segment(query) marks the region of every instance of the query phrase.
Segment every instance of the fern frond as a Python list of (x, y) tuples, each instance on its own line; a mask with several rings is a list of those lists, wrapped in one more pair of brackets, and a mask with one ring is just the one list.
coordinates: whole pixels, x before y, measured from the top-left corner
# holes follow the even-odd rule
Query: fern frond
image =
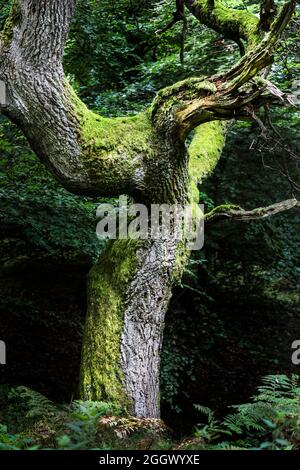
[(9, 398), (17, 398), (24, 402), (24, 403), (28, 409), (25, 416), (27, 418), (37, 418), (57, 412), (57, 408), (53, 402), (40, 393), (29, 388), (24, 386), (19, 386), (12, 389), (9, 394)]

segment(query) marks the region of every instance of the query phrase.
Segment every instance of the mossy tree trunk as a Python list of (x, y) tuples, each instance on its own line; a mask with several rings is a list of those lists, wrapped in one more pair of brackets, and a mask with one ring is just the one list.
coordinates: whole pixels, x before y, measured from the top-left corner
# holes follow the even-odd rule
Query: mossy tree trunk
[(120, 403), (137, 416), (159, 417), (159, 370), (160, 354), (165, 315), (170, 298), (173, 283), (179, 276), (183, 265), (178, 258), (184, 255), (174, 239), (153, 241), (131, 240), (119, 240), (110, 242), (89, 276), (88, 287), (88, 314), (86, 323), (81, 372), (81, 396), (87, 399), (104, 399)]
[[(198, 202), (199, 196), (197, 185), (216, 165), (225, 141), (226, 125), (221, 122), (236, 118), (251, 118), (254, 110), (266, 101), (271, 101), (274, 87), (257, 75), (271, 61), (275, 44), (294, 11), (295, 2), (291, 0), (285, 5), (273, 23), (271, 31), (264, 36), (255, 16), (240, 10), (227, 10), (220, 0), (186, 0), (185, 5), (201, 22), (239, 43), (244, 40), (248, 45), (247, 53), (226, 73), (214, 77), (191, 78), (175, 84), (159, 92), (150, 109), (133, 117), (107, 119), (89, 111), (73, 91), (63, 75), (62, 60), (69, 24), (76, 4), (75, 0), (16, 0), (0, 37), (0, 79), (6, 83), (7, 101), (1, 110), (23, 131), (36, 154), (47, 164), (64, 187), (77, 194), (107, 196), (130, 195), (137, 202), (166, 204)], [(88, 284), (88, 311), (84, 337), (81, 372), (81, 394), (84, 398), (114, 400), (124, 405), (137, 416), (159, 417), (159, 363), (165, 315), (175, 279), (179, 279), (188, 257), (187, 247), (170, 239), (139, 241), (129, 240), (111, 241), (90, 274)], [(185, 140), (192, 129), (196, 129), (190, 148), (186, 149)]]

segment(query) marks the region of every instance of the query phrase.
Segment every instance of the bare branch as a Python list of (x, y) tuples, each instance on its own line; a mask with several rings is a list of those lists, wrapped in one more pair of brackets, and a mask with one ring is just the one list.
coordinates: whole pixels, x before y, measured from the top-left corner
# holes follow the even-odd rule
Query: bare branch
[(229, 206), (223, 205), (218, 207), (214, 209), (205, 216), (206, 223), (215, 222), (221, 220), (243, 220), (243, 221), (260, 219), (269, 217), (285, 211), (289, 210), (293, 208), (300, 207), (300, 203), (297, 199), (293, 198), (276, 203), (266, 207), (262, 207), (247, 211), (239, 208), (235, 208), (238, 206)]
[(275, 17), (277, 12), (277, 8), (274, 0), (261, 0), (260, 17), (259, 27), (264, 31), (269, 31), (272, 23)]
[(176, 0), (176, 10), (173, 14), (173, 19), (164, 27), (156, 31), (156, 34), (161, 34), (172, 28), (176, 23), (181, 22), (183, 23), (181, 32), (180, 37), (180, 60), (182, 64), (184, 61), (184, 50), (185, 40), (187, 29), (187, 20), (185, 14), (185, 7), (184, 0)]
[(183, 23), (180, 38), (180, 60), (182, 64), (184, 61), (184, 60), (185, 40), (187, 32), (188, 26), (187, 20), (185, 15), (184, 13), (182, 19)]
[(183, 20), (184, 14), (184, 1), (182, 0), (176, 0), (176, 10), (177, 11), (173, 12), (173, 19), (169, 22), (168, 22), (166, 26), (156, 31), (156, 34), (161, 34), (172, 28), (175, 24)]

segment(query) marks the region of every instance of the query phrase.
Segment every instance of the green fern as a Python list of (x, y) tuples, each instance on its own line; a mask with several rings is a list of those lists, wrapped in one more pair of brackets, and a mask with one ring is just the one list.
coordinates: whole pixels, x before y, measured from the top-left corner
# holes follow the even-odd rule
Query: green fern
[(197, 429), (195, 434), (197, 438), (203, 439), (209, 442), (215, 441), (219, 439), (221, 435), (228, 434), (226, 435), (231, 435), (231, 432), (224, 428), (221, 422), (215, 418), (214, 412), (209, 408), (198, 404), (194, 404), (194, 408), (204, 414), (207, 418), (208, 423), (206, 424), (200, 423), (197, 425)]
[(208, 421), (210, 421), (212, 418), (214, 414), (212, 410), (209, 408), (198, 404), (194, 404), (194, 408), (198, 411), (202, 413), (206, 416), (208, 417)]
[(25, 418), (41, 418), (54, 413), (57, 412), (57, 408), (53, 402), (40, 393), (29, 388), (24, 386), (19, 386), (12, 389), (9, 393), (9, 399), (16, 399), (19, 403), (23, 404), (26, 408)]
[[(234, 412), (225, 417), (222, 423), (216, 420), (213, 413), (209, 408), (199, 405), (195, 405), (196, 409), (207, 416), (208, 423), (199, 425), (195, 435), (206, 439), (211, 448), (245, 448), (274, 449), (296, 449), (300, 447), (300, 396), (299, 377), (294, 375), (290, 378), (284, 375), (270, 375), (262, 378), (262, 384), (257, 388), (258, 392), (249, 403), (231, 406)], [(230, 436), (230, 442), (217, 442), (224, 433)], [(243, 436), (241, 441), (237, 440), (237, 436)]]
[(272, 417), (274, 413), (272, 408), (267, 404), (260, 403), (254, 404), (251, 403), (247, 404), (233, 406), (231, 407), (237, 409), (236, 414), (231, 414), (226, 417), (223, 422), (224, 426), (230, 430), (234, 433), (241, 434), (243, 433), (245, 429), (249, 431), (251, 430), (260, 431), (264, 431), (264, 426), (262, 420), (263, 417)]

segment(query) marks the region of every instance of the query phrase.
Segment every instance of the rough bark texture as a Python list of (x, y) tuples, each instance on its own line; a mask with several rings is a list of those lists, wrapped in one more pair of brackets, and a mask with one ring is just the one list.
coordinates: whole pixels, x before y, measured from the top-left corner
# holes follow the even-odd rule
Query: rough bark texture
[[(220, 121), (236, 118), (249, 118), (257, 107), (279, 93), (264, 80), (253, 78), (271, 61), (275, 44), (291, 16), (295, 5), (293, 0), (287, 3), (273, 24), (270, 33), (264, 37), (257, 18), (247, 12), (227, 9), (220, 0), (185, 0), (185, 7), (203, 23), (237, 42), (244, 40), (248, 45), (247, 54), (228, 72), (219, 76), (189, 79), (162, 90), (158, 95), (150, 109), (134, 117), (107, 119), (89, 111), (72, 90), (64, 77), (61, 62), (69, 25), (76, 2), (72, 0), (16, 0), (0, 37), (0, 79), (6, 82), (8, 100), (2, 110), (24, 133), (35, 152), (52, 170), (63, 186), (75, 193), (102, 196), (126, 194), (133, 196), (137, 202), (186, 204), (189, 200), (198, 203), (199, 195), (197, 185), (205, 175), (212, 171), (218, 160), (225, 140), (226, 126)], [(139, 416), (159, 417), (159, 361), (165, 315), (174, 280), (180, 276), (188, 257), (186, 247), (169, 239), (158, 241), (117, 240), (109, 244), (90, 274), (88, 284), (88, 309), (83, 346), (81, 376), (81, 396), (90, 399), (107, 399), (119, 402)], [(196, 128), (189, 151), (185, 145), (187, 133)]]
[(179, 270), (177, 257), (178, 253), (177, 243), (172, 239), (150, 241), (148, 246), (138, 252), (138, 262), (137, 269), (128, 289), (125, 302), (124, 323), (124, 329), (121, 341), (121, 367), (124, 372), (124, 382), (127, 393), (132, 400), (134, 414), (137, 416), (158, 418), (160, 414), (159, 399), (159, 367), (165, 316), (171, 295), (172, 286)]
[(159, 368), (164, 320), (174, 280), (180, 277), (184, 256), (181, 245), (171, 238), (166, 240), (130, 241), (130, 242), (118, 240), (110, 243), (91, 272), (89, 282), (89, 312), (85, 330), (86, 339), (83, 350), (83, 361), (81, 371), (81, 395), (87, 399), (117, 401), (138, 417), (159, 417)]

